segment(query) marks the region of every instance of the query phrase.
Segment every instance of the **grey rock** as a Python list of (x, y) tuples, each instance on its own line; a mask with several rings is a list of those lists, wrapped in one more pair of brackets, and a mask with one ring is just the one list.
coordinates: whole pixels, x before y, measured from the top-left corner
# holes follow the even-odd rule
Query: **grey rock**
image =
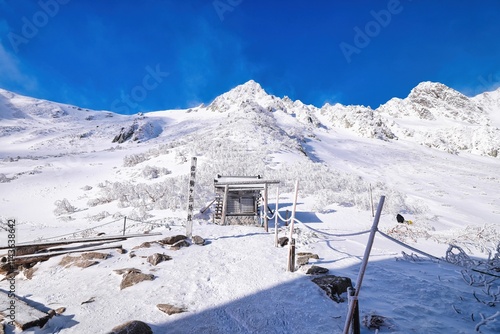
[(136, 321), (131, 321), (115, 327), (111, 330), (113, 331), (107, 334), (153, 334), (153, 332), (150, 326), (144, 322), (135, 320)]
[(120, 287), (121, 290), (147, 280), (150, 281), (154, 280), (154, 275), (134, 272), (127, 272), (123, 277)]
[(348, 288), (352, 288), (352, 283), (351, 279), (347, 277), (343, 277), (332, 275), (326, 275), (312, 279), (312, 281), (325, 291), (328, 296), (333, 300), (338, 303), (346, 301), (340, 296), (344, 293), (346, 293)]
[(184, 235), (178, 235), (174, 236), (170, 236), (158, 241), (158, 243), (165, 245), (173, 245), (179, 241), (187, 239), (188, 238)]
[(159, 310), (169, 315), (181, 313), (188, 311), (184, 308), (178, 307), (168, 304), (158, 304), (157, 307)]
[(156, 253), (155, 254), (148, 256), (147, 259), (148, 262), (155, 266), (160, 263), (166, 261), (170, 260), (173, 258), (169, 256), (164, 254)]

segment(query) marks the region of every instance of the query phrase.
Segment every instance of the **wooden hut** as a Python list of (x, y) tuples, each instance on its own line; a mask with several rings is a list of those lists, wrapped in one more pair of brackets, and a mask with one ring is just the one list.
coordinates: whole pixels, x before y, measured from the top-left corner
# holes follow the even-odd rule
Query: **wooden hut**
[(261, 224), (260, 220), (261, 212), (266, 211), (259, 209), (266, 204), (268, 184), (278, 184), (279, 181), (263, 179), (260, 175), (254, 176), (224, 176), (218, 175), (214, 181), (215, 193), (215, 211), (213, 217), (214, 222), (221, 225), (230, 224), (240, 224), (244, 225), (255, 224)]

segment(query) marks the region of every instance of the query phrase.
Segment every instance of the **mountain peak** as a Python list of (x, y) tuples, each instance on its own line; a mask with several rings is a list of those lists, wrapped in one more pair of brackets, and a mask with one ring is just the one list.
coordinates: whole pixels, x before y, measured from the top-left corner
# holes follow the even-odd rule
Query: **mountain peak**
[(233, 106), (237, 106), (246, 101), (251, 100), (260, 100), (270, 97), (258, 83), (253, 80), (250, 80), (245, 83), (237, 86), (229, 91), (217, 97), (208, 107), (209, 110), (223, 112), (229, 110)]
[(237, 86), (229, 91), (228, 93), (237, 95), (238, 97), (243, 96), (247, 96), (256, 98), (261, 97), (267, 94), (260, 84), (253, 80), (250, 80), (245, 83)]

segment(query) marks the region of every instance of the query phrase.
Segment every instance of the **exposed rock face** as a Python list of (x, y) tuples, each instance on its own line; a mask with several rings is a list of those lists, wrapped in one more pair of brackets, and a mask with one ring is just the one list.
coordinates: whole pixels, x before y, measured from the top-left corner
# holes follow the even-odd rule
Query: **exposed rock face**
[(181, 313), (188, 311), (184, 308), (177, 307), (169, 304), (158, 304), (157, 307), (159, 310), (169, 315)]
[(126, 128), (122, 128), (119, 134), (115, 136), (113, 140), (112, 141), (113, 143), (117, 142), (118, 143), (122, 143), (126, 141), (131, 138), (137, 128), (137, 125), (133, 125)]
[(173, 258), (169, 256), (164, 254), (156, 253), (155, 254), (148, 256), (147, 259), (148, 262), (155, 266), (160, 263), (166, 261), (170, 260)]
[(145, 323), (141, 321), (134, 320), (123, 324), (113, 328), (111, 332), (107, 334), (153, 334), (153, 332), (150, 326)]
[(347, 292), (348, 288), (352, 288), (352, 284), (351, 279), (347, 277), (343, 277), (332, 275), (326, 275), (312, 279), (312, 281), (325, 291), (328, 296), (333, 300), (338, 303), (346, 301), (340, 295)]

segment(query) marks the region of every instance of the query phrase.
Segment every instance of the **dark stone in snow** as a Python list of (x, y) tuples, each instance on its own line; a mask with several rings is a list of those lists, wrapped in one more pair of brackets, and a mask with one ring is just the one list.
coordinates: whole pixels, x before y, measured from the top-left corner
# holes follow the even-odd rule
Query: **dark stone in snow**
[(164, 254), (156, 253), (155, 254), (148, 256), (147, 259), (148, 262), (155, 266), (160, 263), (166, 261), (170, 260), (173, 258), (169, 256)]
[(326, 275), (312, 279), (312, 281), (325, 291), (328, 296), (333, 300), (338, 303), (346, 301), (341, 296), (341, 294), (346, 293), (348, 288), (352, 288), (352, 283), (350, 278), (346, 277), (341, 277), (333, 275)]
[(282, 247), (283, 247), (288, 244), (288, 237), (280, 237), (278, 240), (278, 244)]
[(204, 245), (205, 243), (205, 239), (199, 236), (193, 236), (192, 240), (194, 244), (199, 245)]
[(190, 243), (186, 240), (181, 240), (172, 245), (170, 249), (175, 250), (179, 250), (181, 248), (185, 247), (189, 247), (190, 245)]
[(125, 274), (120, 285), (121, 290), (139, 283), (143, 281), (147, 280), (151, 281), (154, 280), (154, 275), (150, 274), (147, 274), (139, 273), (131, 271)]
[(311, 267), (307, 269), (306, 274), (309, 275), (314, 275), (325, 274), (329, 272), (330, 271), (326, 268), (325, 268), (318, 266), (312, 265)]
[(145, 323), (144, 322), (135, 320), (136, 321), (131, 321), (118, 326), (112, 329), (112, 330), (109, 334), (153, 334), (153, 332), (150, 326)]
[(165, 245), (172, 245), (182, 240), (188, 239), (187, 238), (187, 237), (183, 235), (177, 235), (175, 236), (170, 236), (158, 241), (158, 243)]
[(168, 304), (158, 304), (157, 307), (159, 310), (169, 315), (181, 313), (186, 312), (186, 309), (178, 307)]

